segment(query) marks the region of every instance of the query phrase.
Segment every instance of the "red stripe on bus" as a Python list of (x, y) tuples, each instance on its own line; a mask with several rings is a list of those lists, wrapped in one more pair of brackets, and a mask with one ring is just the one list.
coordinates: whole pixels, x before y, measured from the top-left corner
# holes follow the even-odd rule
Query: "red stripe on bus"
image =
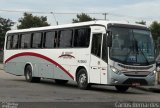
[(24, 53), (19, 53), (12, 56), (8, 58), (5, 62), (6, 63), (15, 58), (23, 56), (33, 56), (41, 58), (46, 60), (57, 66), (62, 70), (69, 76), (73, 79), (75, 78), (64, 68), (59, 64), (53, 60), (43, 55), (37, 53), (29, 52), (22, 52)]

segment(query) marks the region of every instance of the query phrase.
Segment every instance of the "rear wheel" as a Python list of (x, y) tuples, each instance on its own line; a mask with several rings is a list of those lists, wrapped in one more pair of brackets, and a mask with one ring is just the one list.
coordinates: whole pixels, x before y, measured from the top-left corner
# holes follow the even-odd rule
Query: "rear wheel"
[(129, 88), (129, 86), (122, 86), (119, 85), (115, 86), (118, 91), (121, 92), (126, 92)]
[(40, 79), (42, 78), (38, 77), (33, 77), (32, 74), (32, 69), (30, 65), (27, 65), (25, 69), (25, 77), (26, 81), (31, 82), (40, 82)]
[(68, 81), (69, 80), (65, 80), (55, 79), (55, 83), (58, 84), (62, 85), (67, 83)]
[(88, 83), (88, 78), (86, 70), (82, 68), (82, 69), (79, 70), (77, 76), (76, 80), (77, 80), (78, 87), (81, 89), (88, 89), (92, 86)]

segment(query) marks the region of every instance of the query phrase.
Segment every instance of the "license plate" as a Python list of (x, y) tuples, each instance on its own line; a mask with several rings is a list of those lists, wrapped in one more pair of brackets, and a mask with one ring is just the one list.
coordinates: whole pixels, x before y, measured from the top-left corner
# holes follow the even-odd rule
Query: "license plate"
[(132, 86), (140, 86), (140, 83), (132, 83)]

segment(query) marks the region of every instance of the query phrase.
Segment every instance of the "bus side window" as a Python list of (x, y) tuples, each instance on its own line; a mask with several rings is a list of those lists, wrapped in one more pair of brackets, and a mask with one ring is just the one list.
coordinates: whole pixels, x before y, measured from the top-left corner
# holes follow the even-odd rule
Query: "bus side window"
[(56, 32), (52, 31), (48, 31), (50, 32), (45, 32), (44, 37), (44, 48), (52, 48), (56, 47), (56, 41), (55, 40)]
[(21, 43), (20, 47), (23, 49), (23, 48), (26, 49), (31, 48), (31, 33), (27, 34), (22, 34), (21, 37)]
[(79, 29), (75, 29), (74, 34), (74, 47), (88, 47), (90, 42), (90, 28), (81, 28)]
[(41, 48), (42, 46), (42, 33), (33, 33), (32, 42), (32, 48)]
[(8, 35), (7, 38), (7, 44), (6, 49), (11, 49), (12, 47), (11, 42), (12, 44), (12, 35)]
[(16, 34), (12, 35), (8, 35), (7, 40), (7, 49), (17, 49), (18, 47), (18, 35)]
[(17, 49), (18, 47), (18, 35), (16, 34), (11, 37), (13, 37), (12, 40), (13, 38), (12, 45), (12, 49)]
[(102, 34), (100, 33), (96, 34), (93, 34), (92, 42), (92, 46), (91, 53), (96, 56), (99, 57), (100, 57), (101, 51), (101, 46)]
[(58, 45), (59, 47), (60, 48), (71, 48), (72, 46), (72, 45), (73, 31), (71, 30), (63, 30), (59, 32), (59, 41), (58, 39), (59, 43)]

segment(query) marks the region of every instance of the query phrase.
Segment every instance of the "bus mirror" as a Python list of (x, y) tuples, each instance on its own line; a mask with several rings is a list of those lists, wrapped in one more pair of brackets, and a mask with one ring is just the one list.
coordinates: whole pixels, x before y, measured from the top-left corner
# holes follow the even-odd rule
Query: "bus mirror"
[(112, 46), (112, 32), (111, 31), (107, 31), (107, 46), (110, 47)]

